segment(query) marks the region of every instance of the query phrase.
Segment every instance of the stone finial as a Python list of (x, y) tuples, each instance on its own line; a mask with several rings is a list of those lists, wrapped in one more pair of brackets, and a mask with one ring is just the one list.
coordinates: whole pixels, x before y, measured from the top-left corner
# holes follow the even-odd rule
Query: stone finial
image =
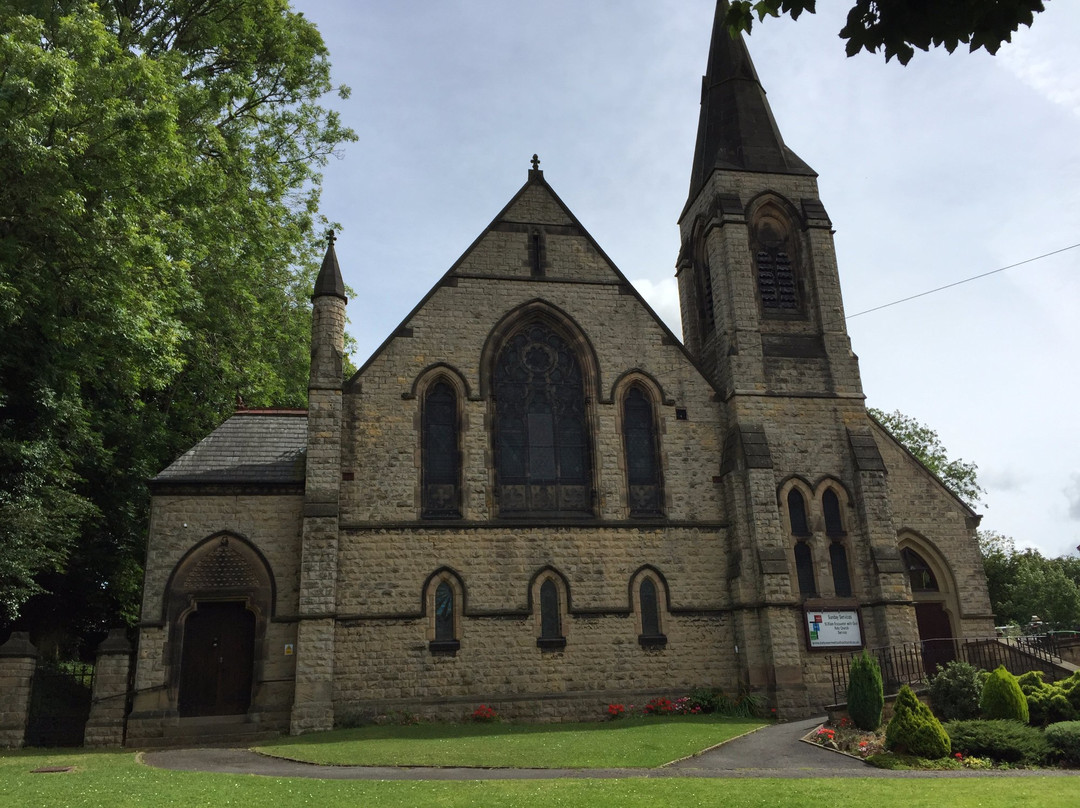
[(539, 170), (540, 160), (535, 152), (531, 159), (532, 170)]
[(327, 237), (328, 247), (332, 247), (336, 242), (337, 238), (334, 229), (329, 229)]

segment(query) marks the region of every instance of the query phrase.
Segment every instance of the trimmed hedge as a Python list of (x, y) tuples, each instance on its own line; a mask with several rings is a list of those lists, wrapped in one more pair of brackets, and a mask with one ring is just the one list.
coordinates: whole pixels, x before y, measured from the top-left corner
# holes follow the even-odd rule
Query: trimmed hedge
[(950, 738), (954, 750), (970, 756), (986, 757), (998, 762), (1038, 765), (1045, 761), (1052, 748), (1041, 730), (1014, 720), (1000, 720), (974, 720), (948, 722), (944, 727)]
[(1019, 686), (1017, 678), (1001, 665), (989, 674), (984, 684), (980, 702), (980, 711), (984, 719), (991, 720), (999, 719), (1020, 721), (1025, 724), (1029, 722), (1029, 711), (1026, 697)]
[(957, 661), (950, 661), (931, 678), (929, 685), (929, 693), (932, 709), (941, 721), (966, 720), (980, 718), (980, 697), (987, 672), (965, 662)]
[(853, 659), (849, 673), (847, 699), (847, 712), (854, 724), (861, 730), (871, 732), (877, 730), (881, 725), (884, 702), (883, 684), (879, 667), (875, 659), (864, 651)]
[(1043, 735), (1057, 758), (1069, 765), (1074, 766), (1080, 765), (1080, 721), (1064, 721), (1047, 726)]
[(1018, 678), (1018, 683), (1027, 700), (1029, 711), (1029, 724), (1041, 726), (1064, 721), (1073, 721), (1080, 717), (1080, 673), (1054, 683), (1043, 682), (1043, 672), (1033, 671), (1024, 674)]
[(886, 729), (885, 747), (890, 751), (930, 759), (946, 758), (951, 752), (950, 738), (940, 723), (927, 706), (920, 702), (908, 685), (902, 685), (895, 702), (893, 716)]

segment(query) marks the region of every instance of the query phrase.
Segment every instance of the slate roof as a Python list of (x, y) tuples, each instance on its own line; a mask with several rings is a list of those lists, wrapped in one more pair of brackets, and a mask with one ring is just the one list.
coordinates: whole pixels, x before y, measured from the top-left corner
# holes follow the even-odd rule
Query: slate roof
[(723, 22), (728, 6), (727, 0), (719, 0), (715, 15), (706, 75), (703, 80), (700, 119), (687, 208), (692, 203), (715, 169), (817, 176), (812, 169), (785, 145), (742, 36), (732, 38)]
[(307, 415), (305, 410), (240, 410), (150, 481), (157, 484), (303, 484), (305, 480), (305, 466), (307, 431)]

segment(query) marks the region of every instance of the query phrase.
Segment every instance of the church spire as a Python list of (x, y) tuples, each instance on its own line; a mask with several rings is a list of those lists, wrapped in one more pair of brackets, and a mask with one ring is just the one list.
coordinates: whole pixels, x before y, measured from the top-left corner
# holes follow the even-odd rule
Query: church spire
[(731, 37), (723, 21), (728, 7), (727, 0), (717, 0), (707, 71), (703, 80), (700, 119), (688, 203), (692, 203), (715, 169), (803, 175), (815, 175), (814, 171), (785, 145), (742, 37)]
[(334, 231), (330, 229), (327, 240), (327, 249), (318, 275), (314, 287), (313, 298), (323, 296), (335, 296), (347, 301), (343, 280), (334, 246), (336, 239)]

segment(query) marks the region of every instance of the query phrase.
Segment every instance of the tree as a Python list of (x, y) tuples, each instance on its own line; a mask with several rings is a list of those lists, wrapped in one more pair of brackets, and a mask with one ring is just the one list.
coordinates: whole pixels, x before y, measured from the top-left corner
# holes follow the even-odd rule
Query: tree
[(1051, 629), (1073, 629), (1080, 623), (1080, 559), (1065, 557), (1046, 559), (1036, 550), (1016, 551), (1014, 540), (999, 533), (980, 531), (978, 537), (984, 561), (992, 610), (999, 625), (1012, 623), (1027, 627), (1037, 615), (1044, 627)]
[(0, 244), (0, 622), (25, 614), (27, 598), (48, 588), (61, 599), (36, 597), (29, 607), (99, 624), (135, 614), (146, 519), (145, 480), (224, 417), (239, 395), (250, 405), (304, 405), (310, 322), (308, 298), (318, 256), (319, 168), (339, 144), (355, 137), (319, 99), (331, 89), (327, 51), (315, 27), (280, 0), (0, 0)]
[[(855, 0), (839, 36), (846, 41), (846, 51), (849, 58), (863, 50), (874, 54), (883, 47), (887, 62), (895, 56), (905, 66), (913, 56), (916, 48), (926, 51), (931, 47), (943, 46), (951, 53), (963, 42), (972, 53), (982, 47), (993, 55), (1023, 25), (1030, 26), (1036, 13), (1044, 11), (1044, 0)], [(815, 13), (816, 0), (732, 0), (724, 20), (732, 32), (751, 31), (755, 13), (759, 20), (786, 14), (797, 20), (803, 11)]]
[(981, 495), (986, 492), (978, 484), (976, 464), (959, 459), (951, 460), (936, 431), (913, 418), (898, 411), (887, 413), (875, 408), (868, 408), (869, 413), (877, 421), (927, 468), (938, 477), (945, 486), (970, 507), (974, 508), (979, 505)]

